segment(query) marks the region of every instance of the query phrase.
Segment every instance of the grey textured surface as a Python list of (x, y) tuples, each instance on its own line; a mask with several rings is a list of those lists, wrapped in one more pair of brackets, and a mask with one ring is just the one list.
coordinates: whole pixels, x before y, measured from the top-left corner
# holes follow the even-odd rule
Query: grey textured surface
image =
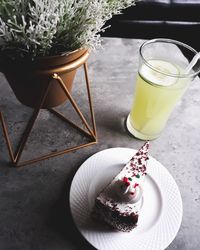
[[(99, 141), (97, 145), (88, 147), (75, 152), (17, 169), (12, 167), (8, 163), (8, 155), (0, 128), (0, 250), (57, 250), (94, 249), (83, 238), (76, 229), (71, 218), (68, 199), (71, 180), (81, 164), (86, 159), (94, 153), (110, 147), (126, 147), (139, 148), (143, 142), (135, 139), (128, 134), (124, 127), (124, 120), (130, 110), (133, 95), (134, 81), (138, 63), (138, 49), (143, 41), (139, 40), (117, 39), (105, 39), (103, 43), (104, 49), (91, 55), (89, 61), (89, 72), (92, 88)], [(178, 234), (167, 250), (198, 250), (200, 243), (200, 213), (200, 120), (199, 116), (200, 110), (200, 81), (197, 77), (193, 82), (183, 98), (178, 104), (169, 120), (166, 128), (161, 136), (151, 143), (151, 155), (161, 162), (171, 173), (179, 186), (182, 195), (184, 212), (182, 224)], [(66, 127), (44, 110), (40, 115), (36, 126), (26, 147), (24, 158), (58, 148), (62, 148), (85, 139)], [(5, 115), (11, 137), (16, 142), (30, 114), (31, 109), (23, 106), (15, 98), (4, 77), (0, 74), (0, 109)], [(73, 94), (86, 115), (88, 111), (84, 85), (82, 78), (82, 71), (79, 71), (75, 80)], [(65, 112), (76, 120), (75, 116), (67, 104), (67, 108), (61, 107)]]

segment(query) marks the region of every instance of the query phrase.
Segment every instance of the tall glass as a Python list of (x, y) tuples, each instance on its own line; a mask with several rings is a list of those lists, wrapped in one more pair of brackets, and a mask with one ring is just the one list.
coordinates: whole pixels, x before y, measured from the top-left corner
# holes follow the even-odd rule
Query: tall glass
[(139, 53), (139, 68), (136, 80), (134, 99), (130, 113), (127, 119), (127, 128), (131, 134), (140, 139), (145, 140), (151, 140), (157, 138), (165, 127), (166, 123), (178, 100), (182, 97), (189, 84), (200, 71), (200, 60), (197, 59), (195, 65), (190, 69), (192, 58), (194, 62), (194, 57), (197, 53), (193, 48), (183, 43), (169, 39), (154, 39), (144, 43), (140, 48)]

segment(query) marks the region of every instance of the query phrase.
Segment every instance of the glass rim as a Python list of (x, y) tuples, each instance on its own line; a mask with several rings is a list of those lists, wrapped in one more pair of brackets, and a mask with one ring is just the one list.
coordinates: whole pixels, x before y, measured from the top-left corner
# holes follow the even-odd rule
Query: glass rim
[(170, 74), (162, 71), (158, 69), (153, 66), (144, 58), (143, 51), (144, 47), (149, 44), (158, 42), (171, 43), (172, 43), (183, 46), (184, 47), (194, 53), (194, 57), (198, 52), (195, 49), (188, 45), (184, 43), (173, 39), (163, 38), (157, 38), (149, 40), (148, 40), (143, 43), (140, 47), (139, 49), (139, 53), (142, 59), (146, 66), (147, 66), (153, 70), (161, 74), (172, 77), (181, 78), (192, 78), (199, 74), (200, 73), (200, 69), (194, 73), (178, 74)]

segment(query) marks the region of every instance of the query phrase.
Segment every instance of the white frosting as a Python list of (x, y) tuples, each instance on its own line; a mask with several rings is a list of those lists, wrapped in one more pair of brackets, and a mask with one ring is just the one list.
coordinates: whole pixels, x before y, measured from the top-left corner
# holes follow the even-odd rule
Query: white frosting
[(113, 180), (99, 195), (97, 199), (107, 206), (112, 210), (117, 210), (121, 213), (127, 214), (136, 213), (140, 210), (142, 202), (142, 198), (144, 181), (146, 173), (146, 166), (148, 158), (148, 154), (149, 142), (147, 142), (134, 156), (125, 166), (117, 176)]
[(135, 187), (133, 186), (137, 183), (130, 183), (130, 185), (128, 185), (122, 180), (124, 179), (118, 179), (117, 181), (113, 183), (113, 189), (120, 201), (122, 201), (128, 203), (135, 203), (139, 201), (139, 200), (142, 196), (143, 190), (142, 185), (140, 185)]

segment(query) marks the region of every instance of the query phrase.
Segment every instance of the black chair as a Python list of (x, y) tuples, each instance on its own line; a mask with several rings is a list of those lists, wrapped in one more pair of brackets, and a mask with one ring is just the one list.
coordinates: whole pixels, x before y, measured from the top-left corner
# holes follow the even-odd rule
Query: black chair
[(101, 35), (109, 37), (135, 38), (140, 39), (149, 39), (161, 37), (175, 39), (186, 43), (190, 45), (197, 50), (200, 51), (200, 0), (144, 0), (136, 2), (136, 5), (125, 10), (122, 15), (117, 15), (112, 18), (106, 25), (111, 25), (111, 28), (108, 29)]

